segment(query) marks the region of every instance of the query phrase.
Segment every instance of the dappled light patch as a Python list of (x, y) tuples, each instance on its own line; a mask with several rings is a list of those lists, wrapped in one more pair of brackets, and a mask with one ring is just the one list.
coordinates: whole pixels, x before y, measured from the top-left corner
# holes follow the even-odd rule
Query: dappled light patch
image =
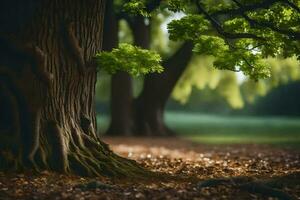
[(119, 140), (116, 137), (108, 142), (120, 142), (116, 145), (112, 145), (113, 150), (124, 156), (134, 159), (143, 164), (144, 166), (156, 171), (165, 172), (172, 174), (183, 174), (203, 178), (243, 176), (278, 176), (296, 172), (299, 172), (300, 160), (300, 155), (296, 153), (291, 153), (290, 151), (264, 145), (214, 145), (196, 144), (188, 141), (168, 138), (169, 139), (139, 139), (133, 138)]

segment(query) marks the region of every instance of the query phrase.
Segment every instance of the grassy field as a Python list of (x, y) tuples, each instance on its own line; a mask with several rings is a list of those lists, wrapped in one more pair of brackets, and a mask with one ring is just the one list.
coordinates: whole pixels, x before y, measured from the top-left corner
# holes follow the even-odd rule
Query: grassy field
[[(220, 144), (245, 143), (249, 143), (270, 144), (295, 146), (300, 148), (300, 118), (297, 119), (293, 118), (271, 117), (264, 117), (228, 116), (209, 115), (173, 112), (167, 112), (165, 117), (168, 125), (182, 136), (201, 143)], [(99, 122), (102, 132), (108, 127), (108, 117), (100, 117)]]

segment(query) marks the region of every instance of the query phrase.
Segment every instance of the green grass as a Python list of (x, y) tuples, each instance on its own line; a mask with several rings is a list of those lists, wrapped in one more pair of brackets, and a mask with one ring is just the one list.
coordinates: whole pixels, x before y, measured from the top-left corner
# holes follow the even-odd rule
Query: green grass
[(239, 135), (223, 135), (219, 134), (221, 135), (204, 135), (184, 136), (188, 139), (202, 143), (213, 144), (245, 144), (249, 143), (254, 144), (252, 143), (259, 144), (289, 144), (293, 145), (300, 144), (300, 138), (282, 136), (277, 136), (275, 137), (270, 134), (264, 134), (258, 137), (254, 137), (250, 135), (249, 136)]
[[(266, 144), (291, 146), (300, 148), (300, 118), (269, 117), (257, 117), (235, 116), (223, 116), (211, 115), (195, 114), (179, 112), (167, 112), (165, 116), (167, 124), (181, 136), (182, 136), (197, 142), (211, 144), (242, 144), (249, 143)], [(102, 117), (98, 119), (102, 132), (107, 128), (109, 121), (108, 117)]]
[(200, 114), (180, 113), (168, 112), (170, 113), (166, 113), (166, 120), (169, 126), (181, 132), (188, 134), (228, 134), (232, 133), (239, 134), (253, 134), (257, 135), (269, 132), (272, 134), (296, 134), (296, 135), (300, 134), (300, 119), (287, 118), (277, 117), (258, 117), (236, 116), (227, 116), (205, 115)]
[(258, 117), (236, 116), (222, 116), (208, 115), (184, 113), (178, 113), (170, 112), (166, 114), (166, 120), (169, 126), (178, 132), (182, 136), (197, 142), (211, 144), (244, 144), (248, 143), (277, 145), (295, 147), (300, 147), (300, 119), (279, 117)]

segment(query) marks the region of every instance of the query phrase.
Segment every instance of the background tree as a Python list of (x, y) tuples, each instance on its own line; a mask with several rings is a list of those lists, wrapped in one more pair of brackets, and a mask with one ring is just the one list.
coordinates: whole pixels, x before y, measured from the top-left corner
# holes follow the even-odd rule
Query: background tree
[[(238, 109), (243, 108), (244, 104), (242, 95), (240, 91), (240, 87), (237, 76), (234, 72), (217, 70), (213, 66), (214, 58), (205, 56), (195, 56), (188, 66), (184, 73), (180, 78), (177, 84), (172, 93), (172, 99), (176, 100), (182, 104), (186, 104), (192, 94), (193, 90), (200, 90), (200, 92), (206, 89), (212, 90), (216, 95), (222, 97), (230, 107), (234, 109)], [(212, 101), (212, 99), (209, 100)]]
[[(169, 25), (170, 38), (174, 40), (184, 40), (194, 43), (194, 52), (200, 54), (210, 55), (215, 57), (213, 64), (216, 68), (230, 70), (235, 72), (239, 71), (255, 80), (268, 77), (270, 74), (270, 70), (267, 64), (262, 58), (270, 56), (281, 56), (286, 57), (299, 54), (299, 49), (296, 47), (299, 42), (299, 28), (297, 24), (299, 21), (299, 10), (297, 2), (283, 1), (284, 2), (270, 1), (260, 1), (257, 5), (252, 2), (244, 1), (193, 1), (181, 2), (173, 0), (168, 2), (168, 5), (160, 1), (130, 1), (126, 6), (144, 16), (144, 18), (138, 15), (134, 17), (120, 14), (120, 16), (125, 18), (129, 23), (133, 33), (135, 44), (149, 48), (149, 30), (151, 26), (151, 13), (152, 9), (159, 5), (162, 9), (166, 6), (169, 10), (183, 12), (187, 15), (179, 20), (174, 20)], [(110, 128), (108, 134), (119, 134), (125, 131), (127, 134), (166, 135), (170, 133), (163, 122), (163, 113), (166, 102), (179, 78), (183, 73), (191, 56), (181, 52), (182, 58), (180, 59), (183, 63), (178, 62), (179, 54), (174, 54), (175, 56), (162, 63), (166, 68), (165, 73), (157, 75), (152, 75), (145, 78), (144, 86), (140, 96), (131, 103), (126, 104), (127, 109), (132, 108), (125, 112), (127, 115), (126, 128), (115, 131)], [(228, 99), (231, 104), (241, 108), (243, 102), (238, 98), (241, 96), (237, 87), (234, 87), (235, 97), (225, 91), (233, 88), (225, 89), (222, 83), (219, 92)], [(236, 82), (234, 76), (228, 74), (228, 78), (223, 81), (230, 87), (229, 81), (233, 83)], [(126, 78), (127, 86), (131, 88), (130, 80)], [(113, 116), (122, 116), (119, 108), (119, 114), (112, 113)], [(131, 97), (128, 102), (132, 102), (132, 92), (127, 92)], [(191, 52), (193, 46), (189, 45), (187, 49)], [(117, 127), (113, 125), (116, 120), (112, 120), (111, 127)], [(187, 42), (178, 52), (188, 45)], [(122, 121), (120, 117), (118, 121)]]
[[(163, 119), (164, 108), (168, 98), (172, 90), (187, 64), (190, 60), (192, 55), (192, 43), (187, 43), (182, 45), (171, 57), (165, 58), (162, 64), (164, 67), (164, 73), (154, 75), (150, 75), (145, 78), (141, 92), (137, 98), (133, 97), (133, 89), (132, 78), (125, 72), (119, 72), (113, 75), (112, 74), (111, 87), (111, 124), (106, 134), (113, 135), (168, 135), (172, 133), (166, 126)], [(153, 19), (142, 16), (135, 16), (129, 13), (123, 12), (118, 9), (118, 5), (119, 1), (114, 1), (107, 10), (109, 17), (106, 18), (109, 25), (111, 25), (115, 18), (119, 21), (114, 24), (114, 30), (118, 29), (118, 24), (121, 20), (126, 21), (131, 31), (133, 43), (138, 46), (148, 50), (155, 39), (152, 38), (154, 30), (160, 29), (160, 23), (153, 27)], [(147, 11), (149, 12), (155, 9), (160, 5), (160, 1), (150, 1), (147, 5)], [(114, 43), (110, 40), (104, 40), (112, 46), (117, 46), (118, 40), (118, 31), (115, 31), (113, 38), (115, 38)], [(108, 32), (107, 37), (111, 37), (112, 32)], [(157, 30), (155, 35), (160, 32)], [(114, 13), (113, 17), (111, 13)]]
[[(277, 58), (268, 58), (263, 61), (266, 62), (270, 69), (271, 77), (256, 81), (252, 79), (239, 75), (241, 80), (239, 81), (235, 72), (217, 70), (213, 68), (213, 57), (202, 57), (198, 58), (196, 56), (189, 65), (181, 77), (172, 94), (172, 99), (184, 105), (193, 103), (194, 107), (199, 106), (203, 103), (199, 98), (203, 98), (202, 100), (210, 101), (212, 107), (213, 101), (211, 95), (222, 97), (232, 109), (240, 109), (251, 106), (250, 104), (255, 104), (258, 97), (262, 98), (274, 89), (278, 87), (300, 79), (300, 64), (295, 57), (285, 59)], [(203, 95), (196, 96), (196, 94), (203, 92), (207, 94), (209, 93), (208, 98)], [(222, 103), (214, 102), (220, 105), (227, 106)], [(195, 95), (190, 100), (194, 102), (189, 102), (191, 95)], [(275, 112), (276, 107), (272, 108)], [(198, 98), (198, 104), (196, 103)]]

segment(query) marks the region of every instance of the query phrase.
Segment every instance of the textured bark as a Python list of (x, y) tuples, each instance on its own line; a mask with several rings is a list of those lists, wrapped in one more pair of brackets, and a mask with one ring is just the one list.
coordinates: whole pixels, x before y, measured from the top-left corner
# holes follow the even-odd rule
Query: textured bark
[(45, 169), (90, 176), (96, 175), (121, 176), (135, 176), (144, 174), (144, 170), (134, 162), (120, 157), (112, 153), (106, 144), (102, 143), (96, 134), (96, 124), (94, 102), (96, 75), (96, 70), (93, 66), (93, 55), (101, 49), (104, 6), (104, 0), (58, 0), (32, 1), (11, 0), (1, 2), (0, 9), (1, 16), (0, 39), (0, 120), (0, 169), (5, 170), (12, 169), (21, 170), (25, 168), (40, 170)]

